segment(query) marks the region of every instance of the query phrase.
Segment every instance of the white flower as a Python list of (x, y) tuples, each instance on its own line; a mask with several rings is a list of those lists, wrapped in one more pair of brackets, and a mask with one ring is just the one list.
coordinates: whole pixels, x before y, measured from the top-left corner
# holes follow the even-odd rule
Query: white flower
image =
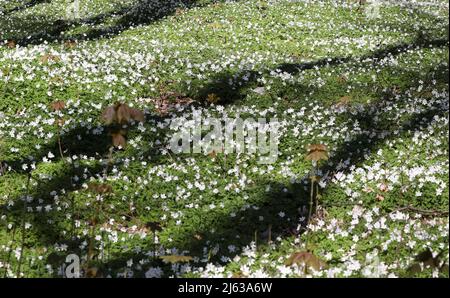
[(148, 271), (146, 271), (145, 276), (147, 278), (160, 278), (162, 276), (163, 272), (161, 268), (159, 267), (150, 267)]
[(133, 259), (131, 259), (127, 261), (127, 266), (130, 267), (133, 265)]

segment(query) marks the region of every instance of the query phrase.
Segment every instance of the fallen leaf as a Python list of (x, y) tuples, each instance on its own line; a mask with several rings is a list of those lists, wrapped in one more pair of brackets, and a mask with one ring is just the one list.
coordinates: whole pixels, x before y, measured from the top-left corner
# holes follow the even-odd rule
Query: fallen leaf
[(131, 112), (130, 108), (126, 105), (122, 104), (118, 104), (115, 110), (117, 122), (120, 124), (124, 124), (128, 123), (131, 119)]
[(145, 116), (143, 112), (137, 109), (131, 108), (130, 111), (130, 115), (133, 120), (140, 122), (144, 122), (145, 120)]
[(308, 146), (308, 152), (306, 158), (308, 160), (318, 161), (321, 160), (326, 160), (328, 159), (328, 155), (327, 148), (325, 145), (321, 144), (312, 144)]
[(180, 16), (180, 15), (184, 14), (185, 10), (182, 8), (176, 8), (175, 13), (176, 16)]
[(287, 266), (291, 266), (294, 264), (301, 265), (305, 265), (305, 266), (313, 269), (316, 271), (318, 271), (326, 267), (326, 263), (321, 260), (313, 254), (309, 252), (295, 252), (286, 260), (285, 265)]
[(137, 109), (129, 107), (128, 105), (120, 103), (116, 103), (115, 105), (109, 106), (103, 111), (102, 116), (103, 121), (108, 125), (113, 124), (122, 124), (120, 125), (126, 124), (132, 120), (143, 122), (145, 121), (145, 116), (143, 112)]
[(40, 59), (40, 61), (43, 63), (48, 63), (49, 61), (58, 62), (60, 61), (60, 58), (54, 55), (50, 54), (47, 54), (43, 55)]
[(337, 80), (339, 83), (343, 83), (347, 82), (348, 79), (347, 78), (345, 75), (342, 75), (338, 77)]
[(236, 271), (238, 272), (233, 273), (232, 278), (245, 278), (248, 276), (246, 276), (240, 271)]
[(72, 48), (76, 47), (76, 43), (77, 45), (76, 41), (72, 40), (68, 40), (64, 42), (64, 46), (67, 48)]
[(212, 151), (208, 153), (208, 156), (212, 158), (214, 158), (218, 155), (217, 154), (215, 150), (212, 150)]
[(351, 97), (349, 96), (343, 96), (341, 97), (340, 97), (336, 105), (339, 106), (344, 106), (348, 105), (351, 101)]
[(89, 278), (93, 278), (97, 277), (99, 270), (98, 272), (98, 268), (94, 267), (91, 267), (86, 270), (86, 277)]
[(126, 147), (126, 141), (125, 136), (124, 136), (122, 131), (118, 131), (120, 132), (113, 132), (111, 133), (113, 146), (115, 147), (119, 147), (124, 148)]
[(104, 122), (108, 125), (113, 124), (111, 123), (115, 122), (116, 117), (115, 116), (115, 110), (114, 106), (108, 106), (103, 112), (102, 117)]
[(58, 126), (63, 126), (65, 124), (65, 120), (63, 119), (57, 119), (56, 123), (57, 123)]
[(166, 263), (172, 263), (189, 262), (193, 260), (194, 259), (190, 256), (173, 255), (170, 255), (166, 256), (160, 256), (161, 259)]
[(16, 47), (16, 42), (13, 40), (8, 40), (6, 44), (8, 48), (9, 48), (11, 49)]
[(59, 111), (64, 109), (65, 107), (65, 102), (61, 100), (60, 101), (56, 101), (51, 103), (51, 107), (53, 111)]
[(220, 97), (218, 95), (214, 93), (209, 93), (207, 97), (207, 101), (211, 104), (215, 104), (219, 102), (220, 101)]
[(101, 194), (112, 193), (112, 188), (110, 185), (102, 183), (103, 184), (95, 183), (89, 183), (88, 185), (88, 189), (94, 192)]

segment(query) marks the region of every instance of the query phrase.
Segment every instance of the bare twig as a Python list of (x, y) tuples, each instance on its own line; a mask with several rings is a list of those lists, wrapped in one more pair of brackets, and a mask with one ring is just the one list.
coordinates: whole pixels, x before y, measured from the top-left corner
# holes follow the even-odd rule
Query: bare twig
[(395, 209), (388, 214), (391, 214), (400, 211), (407, 211), (414, 212), (427, 216), (444, 216), (449, 214), (449, 211), (447, 210), (429, 210), (421, 209), (411, 206), (402, 206), (404, 207), (399, 207)]

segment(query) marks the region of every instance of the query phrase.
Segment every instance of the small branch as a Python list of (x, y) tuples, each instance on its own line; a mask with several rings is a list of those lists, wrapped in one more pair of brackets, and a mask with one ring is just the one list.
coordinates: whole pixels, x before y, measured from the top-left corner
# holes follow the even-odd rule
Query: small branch
[(11, 245), (9, 248), (8, 256), (7, 258), (7, 262), (5, 265), (5, 269), (4, 273), (3, 278), (6, 278), (8, 274), (8, 267), (11, 267), (11, 271), (12, 270), (12, 266), (10, 266), (11, 255), (12, 254), (16, 231), (16, 226), (14, 223), (12, 230), (12, 236)]
[(65, 162), (68, 162), (65, 159), (62, 148), (62, 146), (60, 133), (58, 130), (58, 143), (59, 151), (61, 159)]
[(29, 194), (29, 189), (32, 175), (30, 171), (28, 178), (26, 189), (26, 194), (25, 199), (23, 203), (23, 211), (22, 215), (21, 232), (22, 236), (21, 245), (20, 256), (17, 271), (17, 277), (20, 278), (22, 261), (23, 259), (24, 251), (25, 237), (26, 223), (25, 219), (26, 213), (26, 205)]
[(353, 202), (342, 202), (340, 203), (322, 203), (321, 206), (324, 207), (336, 207), (353, 206), (359, 206), (363, 207), (363, 204), (361, 204)]
[(447, 210), (427, 210), (421, 209), (411, 206), (403, 206), (405, 207), (400, 207), (395, 209), (388, 214), (391, 214), (400, 211), (407, 211), (414, 212), (427, 216), (444, 216), (449, 214), (449, 211)]

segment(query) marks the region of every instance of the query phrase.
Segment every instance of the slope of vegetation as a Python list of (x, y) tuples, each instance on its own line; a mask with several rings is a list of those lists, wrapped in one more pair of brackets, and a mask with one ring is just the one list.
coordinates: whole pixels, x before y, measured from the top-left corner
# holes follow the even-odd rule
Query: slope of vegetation
[[(325, 1), (253, 0), (233, 1), (79, 0), (79, 11), (74, 14), (66, 0), (0, 0), (0, 225), (0, 277), (62, 277), (66, 256), (73, 253), (81, 257), (83, 276), (140, 277), (306, 277), (448, 277), (449, 250), (448, 227), (449, 174), (448, 5), (447, 1), (383, 2), (376, 16), (355, 1)], [(199, 112), (205, 118), (262, 117), (279, 119), (279, 154), (275, 164), (258, 165), (258, 155), (214, 152), (207, 154), (173, 154), (168, 145), (174, 131), (169, 128), (172, 121), (187, 123)], [(126, 141), (101, 118), (104, 110), (118, 101), (144, 113), (145, 121), (136, 117), (126, 129)], [(309, 144), (325, 144), (328, 158), (315, 164), (306, 158)], [(313, 195), (319, 203), (308, 220), (311, 182), (315, 180)]]

